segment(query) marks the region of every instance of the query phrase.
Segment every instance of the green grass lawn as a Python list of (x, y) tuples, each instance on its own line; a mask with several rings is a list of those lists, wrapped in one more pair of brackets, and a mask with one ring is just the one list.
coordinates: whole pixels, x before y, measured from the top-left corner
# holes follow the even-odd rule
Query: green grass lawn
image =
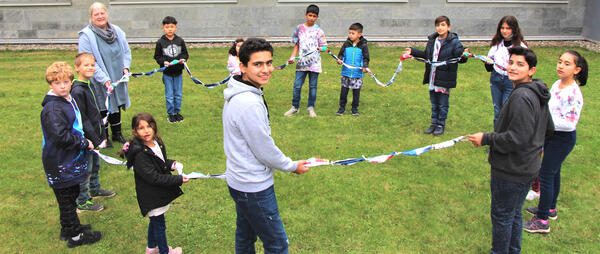
[[(290, 241), (290, 253), (487, 253), (491, 245), (489, 167), (485, 148), (475, 148), (470, 143), (462, 142), (451, 148), (426, 153), (418, 157), (398, 156), (383, 164), (360, 163), (350, 166), (320, 166), (301, 176), (280, 172), (275, 173), (276, 190), (281, 215)], [(361, 95), (360, 116), (336, 116), (339, 94), (340, 67), (328, 56), (323, 54), (323, 72), (320, 77), (315, 119), (308, 117), (306, 110), (308, 84), (304, 86), (299, 114), (289, 118), (282, 115), (291, 105), (294, 66), (274, 71), (271, 81), (265, 89), (270, 115), (273, 138), (284, 153), (295, 160), (317, 157), (335, 160), (378, 155), (415, 148), (480, 131), (492, 131), (493, 112), (489, 86), (489, 75), (479, 60), (472, 59), (459, 67), (458, 88), (452, 91), (446, 134), (440, 137), (421, 134), (429, 126), (430, 106), (427, 87), (421, 84), (424, 68), (422, 63), (409, 59), (393, 85), (386, 88), (378, 87), (367, 75)], [(82, 221), (105, 233), (103, 240), (94, 245), (69, 249), (58, 239), (59, 227), (57, 202), (45, 179), (41, 162), (42, 136), (39, 117), (42, 100), (48, 89), (44, 76), (45, 68), (54, 61), (73, 62), (75, 51), (2, 51), (0, 55), (0, 139), (0, 191), (2, 198), (0, 204), (0, 253), (142, 253), (146, 244), (148, 219), (141, 217), (135, 196), (133, 172), (122, 167), (102, 164), (100, 174), (102, 187), (118, 191), (115, 197), (96, 201), (106, 206), (104, 211), (79, 214)], [(552, 233), (548, 235), (523, 234), (523, 253), (599, 253), (600, 225), (597, 220), (600, 209), (600, 165), (596, 160), (600, 154), (600, 89), (600, 54), (577, 48), (586, 57), (591, 67), (587, 86), (581, 89), (586, 100), (578, 129), (578, 143), (563, 165), (561, 194), (559, 200), (560, 220), (551, 222)], [(186, 172), (222, 173), (225, 168), (221, 120), (224, 85), (210, 90), (196, 85), (184, 75), (182, 112), (186, 122), (175, 124), (167, 123), (161, 74), (132, 79), (129, 88), (132, 106), (122, 114), (126, 138), (130, 137), (130, 119), (136, 112), (147, 111), (155, 116), (170, 157), (184, 163)], [(185, 194), (174, 202), (166, 215), (168, 241), (171, 246), (182, 246), (186, 253), (232, 253), (234, 248), (235, 208), (223, 179), (194, 180), (181, 186)], [(204, 82), (214, 82), (226, 77), (227, 48), (222, 48), (190, 49), (189, 65), (196, 77)], [(371, 69), (386, 83), (396, 67), (398, 57), (404, 48), (371, 47)], [(533, 48), (538, 55), (538, 70), (535, 76), (550, 85), (558, 78), (555, 68), (559, 54), (567, 48)], [(132, 72), (147, 71), (156, 67), (151, 49), (133, 49)], [(283, 64), (291, 52), (291, 47), (275, 48), (274, 64)], [(488, 47), (470, 49), (475, 54), (486, 54)], [(117, 149), (103, 150), (104, 154), (115, 156)], [(524, 206), (535, 206), (538, 202), (526, 201)]]

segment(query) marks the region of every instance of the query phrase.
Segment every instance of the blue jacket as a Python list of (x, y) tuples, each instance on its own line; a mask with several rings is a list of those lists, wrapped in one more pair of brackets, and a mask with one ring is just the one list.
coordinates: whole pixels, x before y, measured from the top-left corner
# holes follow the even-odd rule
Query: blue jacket
[[(461, 57), (464, 50), (464, 48), (459, 39), (457, 34), (452, 32), (448, 32), (448, 37), (442, 42), (437, 61), (442, 61), (454, 58)], [(458, 63), (447, 64), (436, 68), (435, 80), (434, 84), (437, 86), (449, 88), (455, 88), (456, 86)], [(437, 32), (428, 36), (428, 40), (425, 52), (422, 51), (415, 48), (411, 48), (411, 55), (431, 60), (433, 55), (433, 48), (436, 40), (439, 35)], [(424, 75), (423, 84), (428, 84), (430, 78), (431, 64), (426, 64), (426, 69)], [(458, 62), (462, 63), (466, 62), (468, 58), (463, 58)]]
[(88, 176), (87, 164), (88, 162), (88, 142), (84, 137), (82, 127), (81, 119), (77, 105), (74, 100), (70, 102), (49, 92), (45, 97), (42, 103), (43, 109), (41, 113), (41, 124), (43, 135), (43, 143), (42, 160), (47, 180), (51, 187), (57, 189), (67, 188), (82, 183)]
[[(352, 66), (364, 67), (365, 68), (369, 66), (369, 62), (370, 58), (367, 44), (367, 40), (361, 36), (356, 46), (353, 45), (352, 41), (348, 38), (340, 50), (338, 56), (343, 62)], [(341, 75), (346, 77), (355, 78), (363, 78), (364, 74), (361, 69), (350, 69), (343, 65)]]

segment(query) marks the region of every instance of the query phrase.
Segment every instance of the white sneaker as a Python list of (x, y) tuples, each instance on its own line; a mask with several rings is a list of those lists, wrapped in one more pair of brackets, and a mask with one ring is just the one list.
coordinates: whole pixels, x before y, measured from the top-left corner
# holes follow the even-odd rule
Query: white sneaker
[(531, 200), (538, 199), (540, 196), (540, 194), (532, 190), (529, 190), (526, 197), (527, 200)]
[(309, 116), (313, 118), (317, 117), (317, 115), (314, 110), (314, 107), (308, 107), (307, 109)]
[(299, 112), (299, 109), (292, 106), (291, 109), (284, 113), (284, 116), (293, 116), (291, 115), (295, 114)]

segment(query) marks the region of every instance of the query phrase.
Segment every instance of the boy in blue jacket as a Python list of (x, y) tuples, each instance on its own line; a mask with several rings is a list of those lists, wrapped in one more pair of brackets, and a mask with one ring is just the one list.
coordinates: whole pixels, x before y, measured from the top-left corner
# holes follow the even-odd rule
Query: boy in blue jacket
[[(431, 125), (424, 133), (426, 134), (441, 135), (445, 132), (446, 121), (449, 109), (449, 96), (452, 88), (456, 88), (456, 83), (458, 63), (453, 63), (449, 63), (437, 66), (426, 63), (426, 68), (423, 81), (423, 85), (429, 83), (430, 101), (432, 106)], [(435, 19), (435, 26), (436, 32), (428, 36), (428, 40), (425, 52), (414, 48), (407, 48), (404, 54), (427, 59), (433, 62), (440, 61), (444, 61), (461, 57), (463, 53), (464, 49), (456, 33), (450, 32), (450, 21), (448, 17), (444, 16), (440, 16)], [(467, 58), (462, 57), (459, 63), (465, 63)]]
[(90, 233), (91, 225), (81, 225), (76, 210), (76, 199), (79, 194), (79, 186), (88, 176), (87, 166), (88, 162), (87, 153), (94, 147), (92, 142), (84, 137), (81, 115), (77, 104), (70, 95), (71, 82), (74, 76), (73, 68), (63, 62), (55, 62), (46, 69), (46, 79), (51, 89), (45, 97), (42, 103), (43, 109), (40, 116), (43, 135), (43, 143), (42, 160), (47, 180), (54, 192), (59, 206), (61, 227), (60, 240), (67, 240), (67, 246), (70, 248), (99, 241), (102, 237), (101, 232), (95, 231)]
[(352, 89), (353, 94), (352, 109), (351, 111), (353, 116), (359, 116), (358, 105), (359, 107), (360, 92), (363, 82), (364, 73), (368, 67), (370, 58), (366, 39), (362, 35), (363, 26), (359, 23), (354, 23), (349, 27), (348, 38), (340, 50), (338, 57), (338, 64), (342, 64), (342, 61), (350, 66), (363, 67), (360, 69), (351, 69), (345, 66), (342, 66), (341, 79), (341, 88), (339, 104), (339, 108), (336, 114), (340, 116), (345, 112), (345, 108), (347, 101), (347, 96), (350, 89)]

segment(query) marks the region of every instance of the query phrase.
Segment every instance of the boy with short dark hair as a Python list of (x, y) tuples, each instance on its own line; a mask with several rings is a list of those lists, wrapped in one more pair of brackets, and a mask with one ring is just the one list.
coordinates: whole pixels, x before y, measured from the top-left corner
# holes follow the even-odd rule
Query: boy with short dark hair
[[(164, 34), (156, 43), (154, 58), (160, 67), (167, 66), (174, 60), (179, 60), (180, 62), (184, 62), (189, 58), (185, 43), (183, 39), (175, 34), (178, 28), (177, 25), (177, 20), (171, 16), (167, 16), (162, 20)], [(184, 119), (180, 113), (182, 100), (182, 71), (184, 67), (183, 64), (178, 64), (167, 67), (163, 72), (163, 81), (165, 88), (165, 94), (166, 106), (168, 115), (167, 120), (171, 123), (182, 122)]]
[(494, 132), (470, 134), (468, 138), (475, 146), (490, 145), (490, 151), (488, 160), (491, 166), (491, 178), (490, 182), (491, 194), (492, 246), (491, 253), (519, 253), (521, 249), (522, 217), (521, 209), (532, 181), (537, 177), (541, 163), (539, 155), (546, 139), (554, 130), (554, 125), (549, 111), (548, 104), (550, 93), (544, 83), (539, 79), (533, 79), (532, 77), (536, 70), (537, 59), (535, 53), (530, 49), (519, 47), (509, 48), (510, 59), (507, 70), (509, 79), (513, 81), (514, 89), (504, 105), (499, 117)]
[[(442, 135), (446, 127), (446, 121), (449, 109), (449, 96), (452, 88), (456, 87), (458, 63), (447, 63), (447, 64), (439, 66), (426, 64), (424, 73), (423, 84), (429, 84), (429, 91), (432, 110), (430, 127), (424, 132), (425, 134)], [(440, 61), (444, 61), (455, 58), (461, 57), (464, 51), (464, 49), (456, 33), (450, 32), (450, 21), (448, 17), (444, 16), (440, 16), (435, 19), (435, 26), (436, 32), (428, 36), (428, 40), (426, 50), (422, 51), (415, 48), (407, 48), (404, 54), (412, 55), (416, 57), (424, 58), (433, 62)], [(459, 63), (465, 63), (468, 58), (462, 57)]]
[(46, 69), (46, 79), (50, 88), (42, 103), (43, 109), (40, 116), (43, 138), (42, 160), (47, 181), (54, 192), (59, 206), (61, 230), (60, 235), (60, 240), (66, 240), (69, 248), (97, 242), (103, 237), (100, 231), (89, 232), (91, 225), (81, 225), (76, 210), (76, 199), (79, 193), (79, 185), (88, 177), (87, 161), (87, 152), (94, 147), (91, 141), (85, 138), (83, 134), (81, 115), (77, 104), (70, 95), (71, 84), (74, 74), (72, 68), (64, 62), (55, 62)]
[[(95, 69), (95, 59), (93, 55), (85, 52), (77, 55), (75, 61), (75, 68), (78, 73), (78, 78), (73, 81), (71, 91), (71, 95), (76, 102), (79, 108), (83, 122), (83, 127), (84, 135), (87, 139), (91, 140), (95, 148), (104, 147), (107, 138), (105, 135), (99, 108), (93, 89), (90, 88), (90, 78), (94, 75)], [(105, 209), (102, 205), (92, 202), (92, 197), (112, 197), (117, 193), (111, 190), (107, 190), (100, 188), (99, 176), (100, 160), (96, 153), (88, 153), (88, 169), (90, 173), (88, 178), (80, 184), (80, 192), (77, 201), (77, 212), (86, 211), (99, 211)]]
[(301, 89), (307, 75), (309, 76), (309, 94), (308, 98), (307, 111), (310, 117), (316, 117), (314, 106), (316, 101), (318, 76), (322, 70), (321, 65), (321, 58), (319, 49), (327, 44), (323, 30), (315, 23), (319, 15), (319, 7), (313, 4), (307, 7), (305, 16), (306, 22), (297, 26), (293, 34), (292, 41), (295, 45), (292, 53), (288, 62), (293, 63), (298, 52), (300, 57), (296, 65), (296, 71), (293, 89), (293, 97), (291, 109), (284, 113), (285, 116), (290, 116), (299, 112), (299, 105), (301, 94)]
[(363, 26), (359, 23), (354, 23), (349, 27), (348, 38), (343, 45), (338, 54), (338, 64), (342, 64), (343, 62), (351, 66), (361, 67), (361, 69), (350, 69), (343, 64), (341, 74), (341, 89), (339, 103), (339, 108), (336, 114), (341, 116), (345, 112), (345, 108), (347, 101), (347, 96), (350, 89), (352, 90), (353, 94), (352, 108), (351, 111), (353, 116), (359, 116), (359, 111), (358, 110), (360, 95), (360, 90), (363, 84), (364, 73), (368, 67), (370, 58), (368, 49), (367, 40), (362, 36)]

